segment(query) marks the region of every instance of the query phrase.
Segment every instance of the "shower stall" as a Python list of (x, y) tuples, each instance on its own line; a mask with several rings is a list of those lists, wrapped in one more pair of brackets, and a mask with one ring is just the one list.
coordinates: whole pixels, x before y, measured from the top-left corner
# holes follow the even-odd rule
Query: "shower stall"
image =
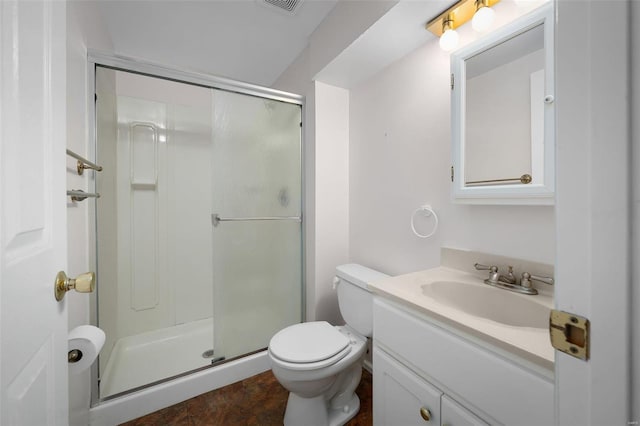
[(95, 189), (101, 196), (95, 203), (95, 229), (97, 281), (96, 322), (108, 337), (98, 363), (99, 400), (105, 401), (197, 371), (217, 368), (231, 360), (264, 350), (275, 331), (303, 320), (301, 101), (297, 98), (289, 99), (232, 87), (189, 83), (98, 65), (95, 72), (96, 102), (95, 115), (96, 159), (104, 168), (95, 178)]

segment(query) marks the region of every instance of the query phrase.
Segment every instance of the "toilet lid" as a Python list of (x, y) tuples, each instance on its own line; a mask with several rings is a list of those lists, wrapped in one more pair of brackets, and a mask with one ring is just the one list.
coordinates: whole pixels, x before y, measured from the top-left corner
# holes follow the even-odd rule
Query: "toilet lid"
[(347, 348), (349, 344), (349, 339), (326, 321), (317, 321), (298, 324), (290, 326), (276, 333), (271, 340), (269, 346), (271, 353), (281, 360), (293, 363), (311, 363), (321, 361), (332, 357)]

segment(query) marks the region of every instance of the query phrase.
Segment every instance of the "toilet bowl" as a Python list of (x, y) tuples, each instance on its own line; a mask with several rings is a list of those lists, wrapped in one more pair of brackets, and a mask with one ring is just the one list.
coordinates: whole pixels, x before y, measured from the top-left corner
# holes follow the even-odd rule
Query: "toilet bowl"
[(356, 415), (359, 410), (360, 402), (355, 392), (361, 378), (363, 361), (366, 352), (367, 338), (371, 336), (372, 326), (372, 295), (366, 288), (367, 282), (388, 276), (357, 264), (350, 264), (337, 267), (334, 287), (337, 287), (340, 310), (347, 323), (343, 326), (333, 326), (324, 321), (308, 322), (289, 326), (275, 334), (270, 342), (268, 351), (274, 375), (285, 388), (290, 392), (284, 419), (284, 426), (312, 425), (323, 426), (341, 426)]

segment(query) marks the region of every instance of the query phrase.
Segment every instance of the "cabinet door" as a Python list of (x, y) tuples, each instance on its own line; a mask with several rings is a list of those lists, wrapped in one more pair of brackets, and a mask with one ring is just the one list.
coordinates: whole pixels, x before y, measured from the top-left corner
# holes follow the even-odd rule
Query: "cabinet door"
[(373, 382), (373, 393), (374, 425), (380, 426), (440, 425), (440, 398), (443, 393), (425, 381), (379, 349), (374, 347), (373, 361), (374, 365)]
[(444, 394), (441, 399), (441, 410), (442, 426), (487, 426), (489, 425)]

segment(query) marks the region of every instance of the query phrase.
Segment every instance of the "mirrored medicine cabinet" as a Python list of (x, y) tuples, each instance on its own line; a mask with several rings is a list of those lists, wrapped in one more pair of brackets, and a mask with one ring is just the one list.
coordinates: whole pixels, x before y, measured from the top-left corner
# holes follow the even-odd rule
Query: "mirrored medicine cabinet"
[(453, 53), (451, 57), (452, 83), (452, 165), (453, 197), (456, 202), (471, 204), (554, 204), (554, 105), (553, 56), (553, 17), (551, 4), (547, 4)]

